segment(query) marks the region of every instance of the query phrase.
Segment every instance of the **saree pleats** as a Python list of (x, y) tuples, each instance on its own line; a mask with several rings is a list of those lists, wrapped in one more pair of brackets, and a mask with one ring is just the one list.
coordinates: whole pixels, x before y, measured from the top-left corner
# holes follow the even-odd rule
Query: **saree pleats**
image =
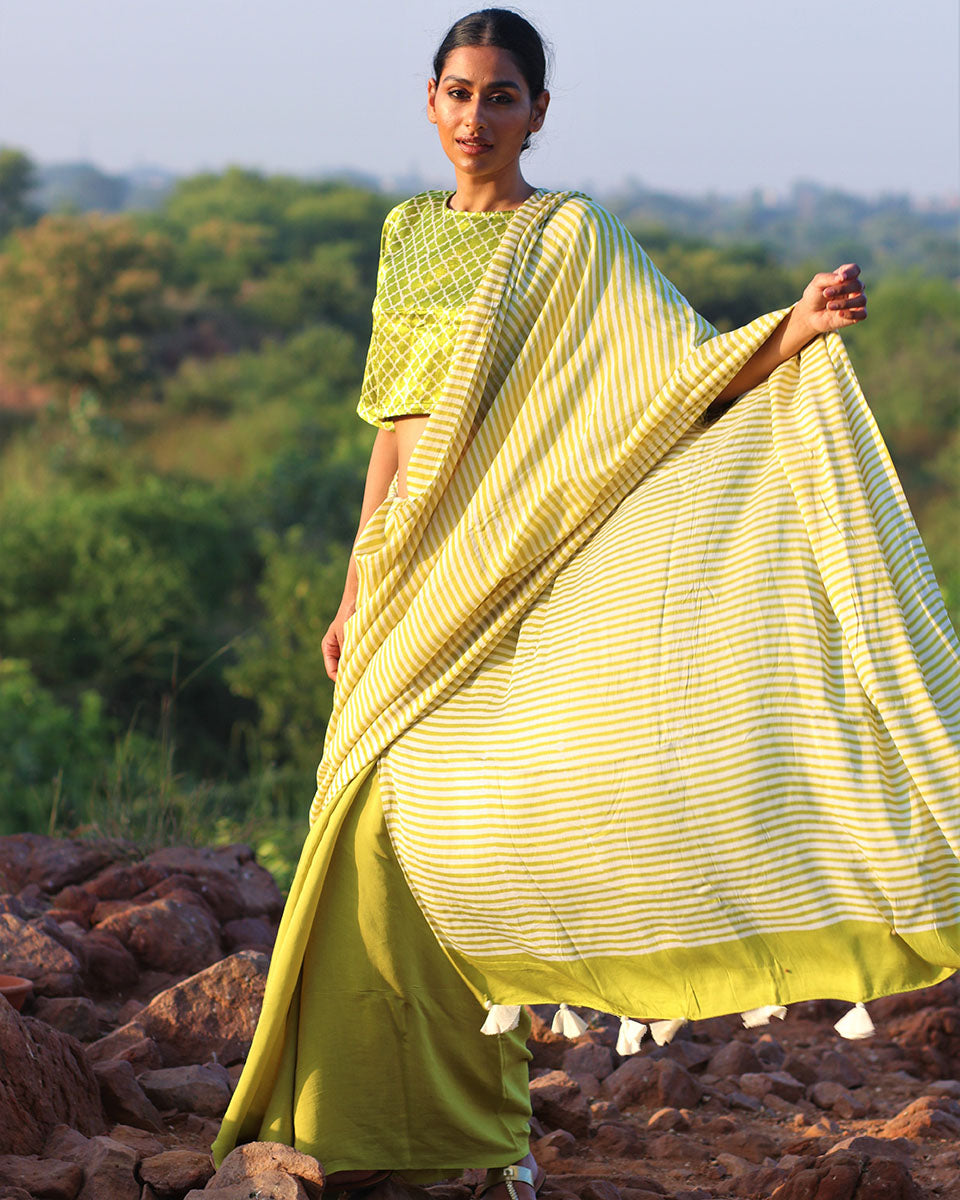
[[(328, 826), (308, 858), (324, 883), (316, 905), (309, 889), (297, 888), (273, 955), (260, 1023), (235, 1093), (213, 1148), (217, 1164), (238, 1143), (254, 1140), (280, 1141), (320, 1159), (326, 1171), (392, 1168), (416, 1183), (435, 1180), (473, 1166), (503, 1165), (525, 1154), (530, 1113), (525, 1038), (530, 1023), (525, 1018), (516, 1030), (495, 1039), (480, 1034), (475, 997), (436, 942), (407, 887), (385, 828), (376, 771), (367, 773), (348, 807)], [(299, 970), (293, 964), (302, 946)]]

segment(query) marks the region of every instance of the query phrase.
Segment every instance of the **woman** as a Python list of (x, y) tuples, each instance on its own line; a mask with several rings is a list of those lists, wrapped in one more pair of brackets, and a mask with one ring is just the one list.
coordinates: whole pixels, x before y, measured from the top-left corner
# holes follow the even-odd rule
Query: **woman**
[[(421, 194), (390, 212), (384, 227), (374, 329), (359, 411), (378, 425), (344, 597), (323, 646), (336, 691), (309, 833), (281, 924), (256, 1039), (214, 1148), (217, 1161), (239, 1141), (280, 1140), (317, 1156), (340, 1189), (375, 1188), (393, 1170), (417, 1182), (480, 1166), (498, 1200), (530, 1200), (544, 1178), (529, 1154), (525, 1002), (564, 1001), (620, 1014), (622, 1054), (637, 1051), (647, 1025), (661, 1042), (685, 1019), (741, 1010), (755, 1024), (791, 1000), (840, 995), (857, 1005), (841, 1031), (864, 1034), (862, 1000), (939, 981), (960, 966), (956, 644), (913, 523), (834, 331), (865, 318), (865, 298), (855, 264), (816, 276), (793, 307), (720, 337), (691, 310), (615, 220), (583, 195), (534, 189), (521, 175), (520, 155), (548, 111), (542, 44), (527, 21), (501, 9), (458, 20), (437, 51), (427, 110), (455, 170), (456, 190)], [(574, 1035), (583, 1023), (562, 1003), (555, 1028)], [(720, 421), (703, 416), (740, 397)]]

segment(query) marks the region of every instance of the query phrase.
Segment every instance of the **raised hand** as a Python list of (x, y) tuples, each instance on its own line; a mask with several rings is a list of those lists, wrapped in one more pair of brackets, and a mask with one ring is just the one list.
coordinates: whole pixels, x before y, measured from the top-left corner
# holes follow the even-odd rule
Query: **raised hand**
[(842, 265), (832, 272), (817, 273), (806, 288), (796, 307), (814, 332), (818, 334), (842, 329), (865, 319), (867, 315), (865, 287), (860, 279), (860, 267), (852, 263)]

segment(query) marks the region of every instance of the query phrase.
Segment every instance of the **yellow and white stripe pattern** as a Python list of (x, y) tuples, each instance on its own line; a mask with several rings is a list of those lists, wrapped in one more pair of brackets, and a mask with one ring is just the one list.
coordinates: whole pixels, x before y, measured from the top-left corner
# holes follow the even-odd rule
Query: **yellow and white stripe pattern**
[[(364, 766), (377, 759), (391, 837), (414, 894), (436, 934), (480, 994), (500, 1003), (553, 999), (663, 1017), (701, 1015), (825, 994), (859, 999), (932, 981), (960, 965), (960, 654), (919, 537), (881, 439), (836, 334), (815, 342), (711, 425), (697, 417), (784, 315), (777, 312), (720, 337), (692, 311), (613, 217), (583, 196), (537, 195), (513, 219), (463, 323), (445, 389), (411, 464), (409, 498), (381, 505), (357, 546), (362, 600), (350, 625), (312, 816), (314, 820)], [(810, 948), (826, 930), (835, 938), (836, 988)], [(660, 986), (674, 963), (683, 963), (686, 981)]]

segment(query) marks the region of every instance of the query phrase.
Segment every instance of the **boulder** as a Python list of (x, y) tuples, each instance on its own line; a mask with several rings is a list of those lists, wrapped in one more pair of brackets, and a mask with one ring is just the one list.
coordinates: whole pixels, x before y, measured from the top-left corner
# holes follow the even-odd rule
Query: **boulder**
[(708, 1074), (724, 1078), (741, 1075), (745, 1073), (760, 1073), (763, 1069), (763, 1065), (755, 1050), (744, 1042), (738, 1041), (731, 1041), (716, 1051), (709, 1061), (707, 1068)]
[(880, 1132), (881, 1138), (932, 1139), (946, 1139), (953, 1140), (960, 1137), (960, 1103), (947, 1097), (933, 1096), (922, 1096), (908, 1105), (893, 1118), (885, 1123)]
[(137, 983), (139, 976), (137, 961), (120, 940), (108, 931), (94, 928), (84, 935), (81, 943), (84, 962), (84, 984), (88, 990), (101, 995), (125, 991)]
[(604, 1080), (604, 1088), (617, 1106), (622, 1109), (650, 1094), (656, 1086), (657, 1076), (657, 1061), (643, 1055), (634, 1055), (626, 1060)]
[(814, 1084), (809, 1091), (810, 1098), (819, 1108), (835, 1112), (839, 1117), (851, 1119), (864, 1117), (868, 1112), (869, 1107), (866, 1101), (840, 1084), (833, 1082), (825, 1081)]
[(564, 1129), (576, 1137), (584, 1136), (589, 1132), (590, 1115), (586, 1100), (580, 1091), (579, 1085), (563, 1071), (556, 1070), (531, 1080), (530, 1092), (533, 1114), (550, 1127)]
[(666, 1107), (685, 1108), (692, 1108), (698, 1103), (703, 1093), (703, 1089), (699, 1082), (681, 1065), (668, 1059), (663, 1059), (657, 1063), (657, 1093), (661, 1105)]
[(254, 951), (239, 951), (160, 993), (129, 1022), (89, 1047), (88, 1052), (94, 1062), (125, 1053), (145, 1039), (150, 1039), (158, 1047), (164, 1066), (178, 1066), (202, 1062), (210, 1058), (227, 1065), (244, 1060), (249, 1048), (260, 1011), (269, 961), (265, 955)]
[(144, 859), (145, 865), (166, 869), (170, 873), (180, 873), (200, 876), (212, 887), (218, 873), (224, 874), (235, 884), (242, 903), (242, 910), (236, 916), (279, 918), (283, 908), (283, 897), (270, 873), (255, 862), (252, 848), (241, 843), (217, 848), (197, 848), (182, 846), (164, 847)]
[(53, 975), (79, 976), (80, 964), (77, 958), (55, 938), (31, 921), (25, 920), (9, 913), (0, 914), (0, 972), (25, 977), (37, 983), (43, 978)]
[(590, 1040), (583, 1040), (566, 1051), (562, 1060), (562, 1069), (571, 1076), (582, 1075), (590, 1075), (601, 1081), (606, 1078), (613, 1072), (613, 1055), (609, 1048), (601, 1043)]
[(256, 1179), (272, 1172), (281, 1173), (297, 1180), (310, 1200), (320, 1200), (324, 1185), (324, 1173), (322, 1165), (317, 1159), (281, 1143), (262, 1141), (238, 1146), (227, 1155), (207, 1189), (220, 1189)]
[(83, 1183), (83, 1171), (81, 1167), (61, 1160), (40, 1158), (33, 1156), (17, 1156), (1, 1155), (0, 1160), (0, 1186), (22, 1188), (32, 1196), (52, 1200), (74, 1200), (80, 1191)]
[(67, 885), (81, 883), (114, 859), (120, 848), (115, 844), (68, 838), (55, 838), (32, 833), (23, 833), (0, 837), (0, 890), (21, 891), (33, 883), (46, 893), (58, 892)]
[(160, 1200), (176, 1200), (190, 1189), (203, 1187), (214, 1173), (213, 1157), (208, 1153), (187, 1149), (176, 1149), (162, 1152), (144, 1159), (140, 1165), (139, 1171), (142, 1181), (149, 1186)]
[(84, 1134), (101, 1133), (105, 1125), (97, 1082), (78, 1042), (34, 1018), (22, 1016), (4, 1001), (0, 1006), (0, 1063), (4, 1064), (0, 1077), (0, 1153), (27, 1155), (40, 1153), (49, 1134), (59, 1124), (68, 1124)]
[(222, 1116), (229, 1102), (231, 1094), (231, 1082), (226, 1070), (219, 1063), (199, 1064), (146, 1071), (139, 1075), (137, 1082), (149, 1100), (161, 1110), (175, 1109), (181, 1112), (190, 1112), (205, 1116), (216, 1117)]
[(897, 1045), (906, 1052), (924, 1073), (933, 1078), (948, 1078), (956, 1074), (960, 1060), (960, 1006), (949, 1006), (918, 1011), (890, 1024), (890, 1032)]
[(273, 946), (277, 931), (275, 925), (260, 917), (246, 917), (226, 922), (222, 928), (223, 942), (230, 951), (244, 948), (260, 948)]
[(77, 1200), (140, 1200), (140, 1186), (136, 1178), (137, 1155), (135, 1150), (107, 1136), (98, 1136), (91, 1139), (77, 1159), (84, 1169), (84, 1184)]
[(99, 922), (95, 928), (114, 935), (135, 957), (142, 965), (156, 970), (174, 973), (197, 972), (219, 959), (222, 953), (217, 923), (206, 907), (196, 902), (192, 893), (181, 890), (152, 902), (140, 905), (132, 904)]
[(770, 1193), (771, 1200), (923, 1200), (923, 1196), (904, 1164), (892, 1159), (868, 1159), (848, 1151), (817, 1159), (813, 1163), (800, 1165), (789, 1172), (787, 1178)]
[(135, 1075), (133, 1066), (129, 1061), (116, 1059), (94, 1064), (93, 1068), (100, 1087), (101, 1098), (106, 1115), (110, 1120), (147, 1130), (162, 1131), (163, 1127), (160, 1113), (148, 1097)]
[(95, 1006), (89, 998), (83, 996), (56, 997), (41, 997), (35, 1006), (34, 1015), (61, 1032), (68, 1034), (79, 1041), (84, 1042), (96, 1040), (100, 1035), (100, 1019)]

